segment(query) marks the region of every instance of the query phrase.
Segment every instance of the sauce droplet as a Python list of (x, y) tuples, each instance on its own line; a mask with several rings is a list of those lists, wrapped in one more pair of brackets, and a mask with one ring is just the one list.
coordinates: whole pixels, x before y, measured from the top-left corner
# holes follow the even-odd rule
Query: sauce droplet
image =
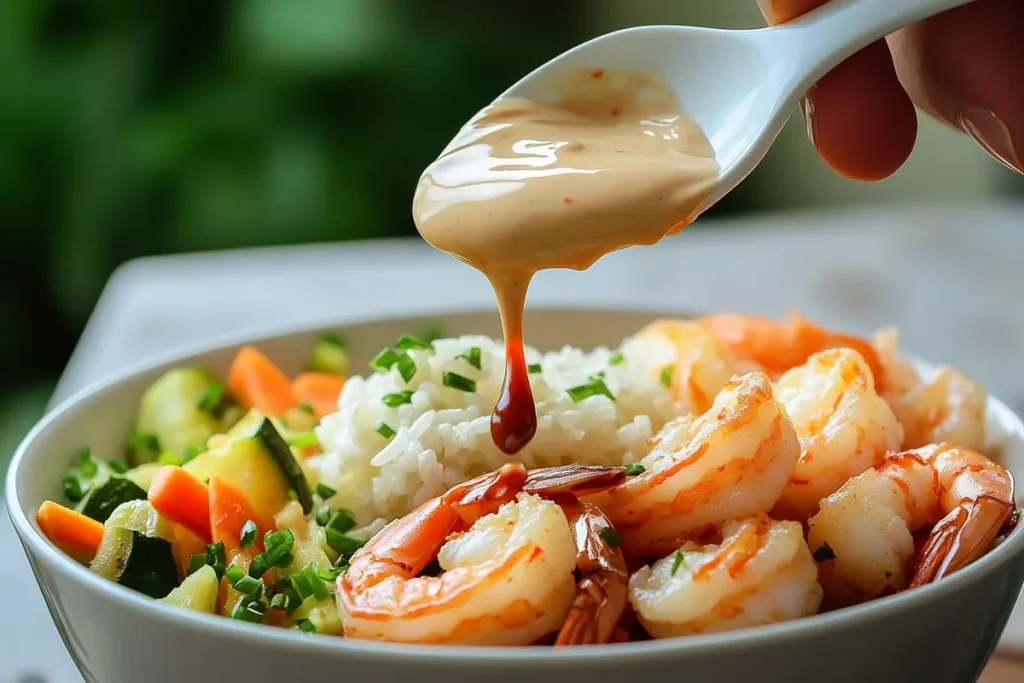
[(506, 370), (501, 394), (493, 410), (490, 425), (492, 440), (501, 451), (509, 455), (517, 453), (531, 441), (536, 432), (537, 424), (536, 409), (531, 388), (523, 341), (523, 322), (526, 294), (532, 272), (495, 272), (490, 279), (497, 296), (505, 342)]

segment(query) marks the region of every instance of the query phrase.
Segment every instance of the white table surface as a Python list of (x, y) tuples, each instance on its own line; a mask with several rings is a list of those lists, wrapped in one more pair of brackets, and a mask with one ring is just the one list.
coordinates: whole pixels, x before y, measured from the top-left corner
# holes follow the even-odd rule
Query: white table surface
[[(764, 216), (742, 221), (703, 221), (657, 247), (627, 250), (607, 257), (586, 272), (551, 272), (540, 275), (530, 293), (529, 306), (577, 304), (663, 307), (687, 310), (729, 309), (774, 315), (790, 307), (821, 323), (864, 334), (884, 325), (900, 324), (904, 347), (925, 357), (961, 366), (1020, 412), (1024, 409), (1024, 203), (999, 204)], [(362, 316), (494, 305), (491, 293), (481, 275), (414, 239), (150, 258), (129, 263), (113, 275), (58, 386), (54, 401), (129, 365), (222, 336), (317, 322), (340, 323)], [(9, 551), (0, 567), (0, 584), (6, 587), (8, 619), (0, 624), (0, 683), (58, 683), (81, 680), (60, 643), (5, 514), (0, 514), (0, 546)], [(1000, 649), (1024, 654), (1024, 610), (1017, 608)]]

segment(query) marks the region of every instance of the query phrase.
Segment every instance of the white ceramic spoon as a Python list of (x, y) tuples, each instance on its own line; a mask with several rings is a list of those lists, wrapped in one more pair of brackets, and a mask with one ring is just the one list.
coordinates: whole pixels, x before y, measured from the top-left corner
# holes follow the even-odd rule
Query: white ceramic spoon
[(851, 54), (899, 28), (965, 3), (970, 0), (833, 0), (797, 20), (777, 27), (752, 30), (730, 30), (685, 26), (646, 26), (621, 30), (588, 41), (544, 64), (510, 88), (505, 94), (545, 100), (558, 98), (558, 82), (570, 71), (581, 67), (638, 70), (653, 74), (670, 86), (688, 114), (703, 130), (714, 149), (721, 169), (720, 182), (702, 207), (702, 211), (715, 203), (746, 177), (763, 158), (801, 97), (818, 79)]

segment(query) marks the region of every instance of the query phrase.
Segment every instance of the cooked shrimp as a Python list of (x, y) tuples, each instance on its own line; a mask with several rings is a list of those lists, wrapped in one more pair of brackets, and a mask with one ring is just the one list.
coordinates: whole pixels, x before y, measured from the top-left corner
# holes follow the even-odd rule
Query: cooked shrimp
[[(945, 444), (937, 444), (888, 456), (882, 465), (854, 477), (821, 503), (821, 509), (809, 522), (808, 544), (816, 551), (822, 584), (830, 602), (838, 606), (934, 581), (965, 566), (986, 552), (1014, 510), (1013, 479), (1009, 471), (974, 451)], [(934, 525), (916, 563), (913, 533)]]
[[(622, 469), (573, 466), (536, 471), (528, 475), (523, 466), (510, 464), (498, 471), (455, 487), (386, 527), (353, 556), (348, 572), (338, 578), (337, 600), (347, 637), (406, 642), (487, 645), (528, 645), (546, 634), (558, 631), (570, 611), (576, 592), (574, 573), (576, 562), (575, 544), (565, 515), (558, 504), (524, 492), (524, 488), (561, 494), (577, 490), (588, 492), (617, 482), (624, 476)], [(417, 575), (436, 557), (445, 574), (434, 577)]]
[(889, 451), (898, 450), (903, 438), (903, 430), (886, 401), (875, 392), (873, 376), (862, 356), (852, 349), (838, 348), (814, 354), (802, 365), (786, 372), (775, 384), (776, 397), (785, 407), (794, 424), (802, 451), (788, 485), (774, 511), (774, 515), (803, 522), (816, 511), (820, 500), (834, 492), (850, 478), (881, 462)]
[(788, 322), (780, 322), (766, 318), (728, 314), (713, 315), (700, 319), (700, 324), (730, 349), (736, 359), (752, 362), (774, 379), (786, 371), (802, 364), (813, 354), (827, 349), (841, 347), (852, 348), (861, 354), (871, 369), (877, 385), (885, 384), (884, 371), (871, 344), (857, 337), (827, 330), (812, 323), (795, 313), (787, 312)]
[(605, 512), (621, 536), (626, 554), (658, 557), (679, 547), (680, 542), (709, 529), (716, 529), (726, 521), (770, 510), (785, 488), (801, 451), (796, 434), (781, 404), (775, 399), (769, 379), (762, 373), (750, 373), (734, 378), (719, 393), (710, 409), (700, 417), (685, 416), (667, 424), (656, 436), (652, 450), (641, 462), (647, 470), (612, 489), (586, 499)]
[[(736, 372), (736, 365), (728, 349), (694, 321), (663, 319), (651, 323), (623, 344), (624, 355), (628, 358), (634, 356), (630, 348), (639, 343), (644, 347), (636, 352), (645, 358), (645, 363), (655, 365), (658, 376), (654, 379), (662, 380), (661, 373), (665, 372), (674, 398), (682, 404), (684, 413), (702, 413), (710, 407), (714, 397)], [(657, 343), (657, 348), (652, 348), (652, 342)]]
[(635, 573), (629, 581), (629, 598), (641, 623), (653, 637), (662, 638), (736, 629), (784, 621), (816, 614), (822, 598), (822, 590), (817, 580), (817, 570), (799, 523), (775, 521), (762, 514), (748, 519), (729, 522), (723, 527), (721, 544), (708, 546), (689, 541), (674, 553)]
[(903, 449), (914, 449), (931, 443), (946, 442), (981, 451), (985, 445), (986, 392), (978, 383), (959, 370), (948, 366), (939, 367), (928, 381), (924, 380), (911, 363), (897, 356), (898, 335), (895, 330), (883, 330), (876, 337), (879, 358), (891, 379), (882, 395), (888, 402), (904, 429)]
[(612, 546), (603, 535), (614, 526), (599, 509), (570, 497), (556, 499), (569, 520), (576, 546), (576, 566), (581, 576), (571, 610), (559, 634), (556, 646), (607, 643), (612, 639), (627, 601), (627, 584), (629, 576), (621, 549)]

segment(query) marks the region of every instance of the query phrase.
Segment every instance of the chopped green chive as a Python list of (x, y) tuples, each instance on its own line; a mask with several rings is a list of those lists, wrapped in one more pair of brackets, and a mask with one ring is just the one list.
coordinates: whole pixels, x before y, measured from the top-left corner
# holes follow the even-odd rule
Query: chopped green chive
[(822, 546), (815, 550), (813, 554), (813, 559), (819, 563), (837, 559), (834, 551), (826, 541)]
[(114, 472), (118, 474), (123, 474), (128, 471), (128, 467), (121, 461), (116, 459), (114, 459), (107, 462), (108, 467)]
[(317, 446), (319, 442), (315, 433), (313, 432), (305, 432), (307, 433), (294, 434), (285, 438), (286, 443), (291, 447), (300, 448), (307, 448)]
[(536, 363), (534, 364), (530, 364), (527, 366), (528, 374), (538, 374), (542, 372), (542, 367), (540, 363)]
[(598, 533), (601, 538), (612, 548), (617, 548), (621, 543), (621, 538), (615, 529), (611, 527), (603, 527)]
[(315, 488), (315, 492), (322, 500), (326, 500), (336, 495), (337, 491), (334, 489), (321, 483), (318, 483)]
[(404, 382), (408, 383), (416, 374), (417, 368), (415, 361), (411, 357), (403, 353), (397, 362), (398, 371)]
[(621, 364), (624, 360), (624, 354), (620, 351), (615, 351), (609, 359), (609, 366), (617, 366)]
[(331, 517), (332, 511), (328, 505), (322, 505), (317, 511), (315, 519), (318, 525), (322, 527), (327, 525)]
[(684, 558), (683, 552), (681, 550), (677, 550), (674, 556), (673, 563), (671, 569), (670, 575), (674, 577), (682, 563)]
[(481, 360), (482, 356), (480, 347), (472, 347), (465, 353), (459, 354), (454, 358), (466, 360), (471, 365), (477, 369), (482, 369), (482, 364)]
[(161, 448), (159, 439), (155, 434), (137, 433), (130, 436), (130, 445), (133, 449), (140, 450), (146, 450), (154, 452), (159, 452)]
[(207, 565), (207, 554), (205, 553), (195, 553), (190, 556), (189, 566), (187, 571), (187, 575), (191, 575), (203, 567)]
[(328, 521), (324, 526), (328, 529), (341, 533), (347, 532), (356, 526), (354, 515), (349, 509), (340, 509), (332, 513)]
[(305, 633), (316, 633), (316, 629), (314, 624), (310, 620), (298, 620), (294, 623), (299, 629), (301, 631)]
[(395, 347), (400, 350), (404, 350), (417, 349), (422, 350), (431, 348), (430, 344), (421, 340), (415, 336), (407, 335), (403, 335), (398, 340)]
[(411, 399), (414, 392), (412, 391), (403, 391), (401, 392), (390, 393), (382, 396), (382, 402), (389, 407), (396, 407), (405, 404), (411, 403)]
[(381, 422), (378, 426), (376, 430), (379, 434), (385, 438), (391, 438), (396, 434), (395, 430), (391, 428), (387, 423)]
[(257, 578), (272, 567), (287, 567), (294, 559), (290, 551), (294, 546), (294, 535), (290, 529), (285, 528), (277, 531), (268, 531), (264, 538), (265, 551), (254, 558), (249, 570), (249, 575)]
[(87, 446), (86, 446), (79, 449), (78, 453), (79, 465), (82, 475), (87, 478), (91, 478), (97, 475), (98, 471), (98, 466), (91, 456), (91, 449)]
[(171, 452), (163, 452), (158, 457), (158, 463), (162, 465), (171, 465), (180, 466), (183, 462), (182, 458), (176, 454)]
[(271, 599), (270, 604), (271, 607), (280, 609), (287, 610), (290, 602), (289, 597), (286, 593), (275, 593)]
[(202, 553), (196, 553), (191, 556), (188, 571), (189, 575), (208, 565), (214, 568), (216, 574), (219, 580), (225, 573), (225, 551), (223, 542), (219, 542), (215, 544), (210, 544), (206, 546), (206, 552)]
[(74, 475), (68, 474), (63, 478), (62, 486), (65, 497), (70, 501), (74, 503), (80, 502), (84, 497), (84, 492), (82, 488), (81, 483)]
[(442, 375), (442, 381), (443, 385), (451, 388), (470, 393), (475, 392), (476, 388), (476, 382), (459, 374), (445, 371)]
[(631, 463), (624, 465), (625, 474), (630, 477), (637, 476), (645, 472), (645, 466), (640, 463)]
[(222, 407), (225, 396), (225, 385), (219, 381), (214, 381), (203, 394), (198, 402), (197, 407), (202, 411), (211, 415), (217, 415)]
[(344, 573), (344, 569), (333, 567), (325, 570), (319, 570), (319, 574), (322, 580), (326, 583), (333, 584), (340, 575)]
[(248, 519), (242, 527), (240, 535), (240, 543), (242, 548), (247, 548), (254, 545), (258, 536), (258, 529), (256, 523)]
[(226, 568), (224, 576), (238, 592), (251, 597), (255, 597), (259, 595), (262, 589), (263, 585), (260, 580), (247, 575), (241, 568), (236, 565), (232, 565)]
[(233, 608), (230, 615), (232, 619), (236, 619), (250, 623), (259, 623), (262, 619), (266, 611), (265, 605), (260, 601), (245, 595), (241, 595)]
[(317, 600), (325, 600), (328, 596), (328, 592), (323, 580), (320, 576), (314, 564), (310, 564), (292, 576), (292, 583), (301, 600), (304, 600), (311, 595), (315, 596)]
[(592, 396), (603, 395), (614, 401), (614, 397), (600, 376), (594, 375), (589, 378), (588, 383), (566, 389), (567, 392), (574, 402), (579, 402)]
[(328, 545), (341, 554), (350, 556), (353, 554), (367, 542), (362, 539), (356, 538), (331, 528), (329, 526), (325, 528), (326, 534), (326, 538)]
[(404, 354), (400, 354), (389, 348), (386, 348), (370, 361), (370, 365), (371, 369), (381, 372), (387, 372), (396, 363), (397, 363)]
[(307, 403), (301, 403), (298, 407), (300, 411), (312, 415), (315, 413), (313, 406)]
[(659, 380), (662, 385), (666, 387), (671, 387), (672, 383), (673, 367), (670, 365), (662, 368), (660, 372)]

